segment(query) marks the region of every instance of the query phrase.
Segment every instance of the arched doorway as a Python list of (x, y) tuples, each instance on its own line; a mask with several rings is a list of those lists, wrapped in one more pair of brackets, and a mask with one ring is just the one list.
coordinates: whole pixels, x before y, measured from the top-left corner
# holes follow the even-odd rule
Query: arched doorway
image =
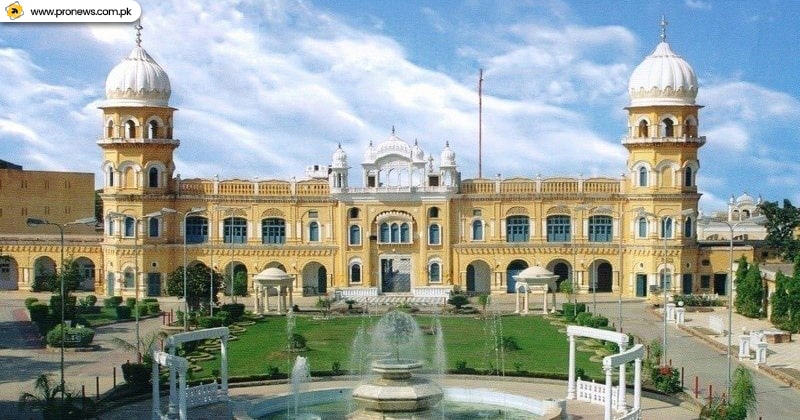
[(271, 268), (277, 268), (285, 272), (287, 272), (285, 266), (282, 264), (276, 261), (272, 261), (268, 263), (267, 263), (264, 269)]
[(246, 286), (245, 286), (249, 291), (250, 287), (248, 276), (248, 271), (246, 265), (238, 261), (231, 261), (224, 267), (222, 272), (224, 280), (223, 286), (224, 290), (224, 294), (230, 296), (232, 292), (233, 285), (238, 282), (244, 282)]
[(467, 267), (466, 274), (466, 288), (468, 293), (473, 294), (489, 294), (491, 289), (490, 286), (491, 270), (488, 264), (480, 260), (472, 261)]
[(90, 291), (94, 290), (95, 282), (95, 266), (93, 262), (89, 258), (85, 257), (80, 257), (75, 260), (80, 276), (79, 286), (78, 286), (80, 290), (86, 290)]
[(321, 264), (317, 262), (310, 262), (302, 270), (302, 280), (303, 296), (314, 296), (326, 292), (327, 278), (327, 269)]
[(599, 261), (595, 263), (595, 290), (592, 292), (611, 292), (613, 285), (613, 272), (611, 264), (606, 261)]
[(516, 281), (513, 276), (515, 276), (528, 267), (528, 263), (522, 260), (513, 260), (507, 267), (506, 273), (507, 293), (515, 293)]
[(553, 274), (558, 275), (558, 279), (556, 280), (557, 292), (560, 287), (561, 283), (566, 280), (570, 280), (571, 276), (571, 267), (569, 263), (563, 260), (556, 260), (548, 263), (547, 269), (553, 273)]
[(33, 290), (43, 290), (47, 285), (48, 281), (51, 277), (56, 275), (56, 263), (51, 257), (43, 256), (36, 259), (34, 263), (34, 281)]
[(0, 257), (0, 290), (18, 290), (18, 266), (16, 260), (10, 257), (5, 257)]

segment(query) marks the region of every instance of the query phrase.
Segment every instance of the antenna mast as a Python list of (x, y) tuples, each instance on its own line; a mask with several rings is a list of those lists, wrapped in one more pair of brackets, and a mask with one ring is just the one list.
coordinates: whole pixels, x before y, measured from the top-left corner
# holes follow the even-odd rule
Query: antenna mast
[(478, 85), (479, 112), (478, 140), (478, 179), (482, 178), (482, 93), (483, 71), (484, 70), (480, 69)]

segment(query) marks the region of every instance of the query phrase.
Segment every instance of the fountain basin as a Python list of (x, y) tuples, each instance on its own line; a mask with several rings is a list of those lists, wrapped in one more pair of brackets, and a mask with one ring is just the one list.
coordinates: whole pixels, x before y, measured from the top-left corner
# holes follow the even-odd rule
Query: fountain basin
[[(426, 378), (413, 377), (411, 372), (420, 369), (423, 365), (421, 361), (410, 359), (382, 359), (372, 362), (372, 371), (382, 375), (371, 382), (358, 386), (352, 393), (353, 399), (359, 407), (359, 411), (392, 413), (403, 412), (418, 412), (427, 410), (439, 403), (444, 395), (440, 387)], [(362, 413), (361, 417), (366, 417), (366, 413)], [(360, 418), (358, 415), (353, 418)]]

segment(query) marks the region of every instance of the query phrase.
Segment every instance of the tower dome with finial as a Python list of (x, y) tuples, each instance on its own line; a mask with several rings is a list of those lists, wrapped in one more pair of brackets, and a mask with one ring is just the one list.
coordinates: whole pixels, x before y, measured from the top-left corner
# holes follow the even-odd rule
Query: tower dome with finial
[(346, 152), (342, 148), (340, 143), (332, 156), (332, 168), (347, 168), (347, 156)]
[(445, 147), (441, 153), (440, 158), (440, 167), (456, 167), (455, 157), (456, 158), (455, 152), (449, 147), (449, 141), (447, 141)]
[(106, 96), (105, 106), (143, 106), (166, 107), (171, 94), (171, 87), (168, 75), (163, 69), (147, 52), (141, 45), (141, 25), (137, 23), (136, 45), (129, 55), (120, 63), (111, 70), (106, 80), (105, 90)]
[(666, 40), (666, 30), (667, 22), (662, 16), (661, 25), (661, 42), (656, 46), (655, 50), (640, 63), (633, 72), (629, 80), (629, 92), (632, 106), (694, 105), (698, 90), (698, 84), (696, 74), (690, 65), (681, 57), (672, 51)]

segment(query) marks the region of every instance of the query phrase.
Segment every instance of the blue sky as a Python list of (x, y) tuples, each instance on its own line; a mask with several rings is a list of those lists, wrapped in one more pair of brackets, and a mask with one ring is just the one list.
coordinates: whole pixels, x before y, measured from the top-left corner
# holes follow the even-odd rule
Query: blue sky
[[(800, 3), (780, 1), (433, 1), (139, 1), (143, 11), (143, 45), (170, 75), (173, 93), (170, 104), (178, 109), (175, 134), (182, 142), (176, 154), (177, 171), (183, 177), (260, 179), (302, 177), (306, 166), (327, 163), (339, 142), (349, 155), (352, 179), (360, 180), (360, 161), (367, 143), (385, 140), (394, 126), (398, 136), (412, 143), (417, 138), (422, 148), (437, 158), (447, 140), (456, 153), (463, 179), (477, 175), (477, 70), (484, 68), (484, 176), (618, 176), (625, 171), (626, 150), (619, 143), (626, 130), (627, 83), (630, 73), (657, 44), (661, 14), (668, 18), (667, 42), (692, 65), (699, 78), (700, 130), (708, 142), (701, 150), (698, 180), (703, 211), (723, 209), (728, 196), (746, 191), (772, 201), (787, 198), (800, 204), (798, 148), (800, 97), (800, 60), (796, 60), (796, 40), (800, 38)], [(37, 170), (71, 170), (100, 173), (101, 153), (95, 142), (103, 130), (98, 104), (103, 99), (106, 74), (135, 46), (132, 24), (0, 25), (0, 158)]]

